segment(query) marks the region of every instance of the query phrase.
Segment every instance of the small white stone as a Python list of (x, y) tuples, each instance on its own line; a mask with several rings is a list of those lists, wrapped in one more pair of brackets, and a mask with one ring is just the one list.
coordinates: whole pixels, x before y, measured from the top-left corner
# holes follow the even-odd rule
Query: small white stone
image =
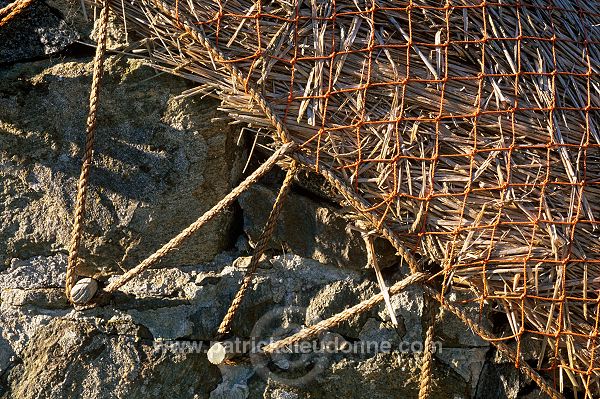
[(226, 358), (226, 350), (224, 346), (220, 343), (216, 343), (208, 350), (207, 355), (209, 361), (214, 364), (221, 364)]
[(84, 278), (77, 281), (71, 291), (71, 298), (74, 304), (84, 304), (90, 301), (96, 293), (98, 289), (98, 285), (97, 281), (91, 278)]

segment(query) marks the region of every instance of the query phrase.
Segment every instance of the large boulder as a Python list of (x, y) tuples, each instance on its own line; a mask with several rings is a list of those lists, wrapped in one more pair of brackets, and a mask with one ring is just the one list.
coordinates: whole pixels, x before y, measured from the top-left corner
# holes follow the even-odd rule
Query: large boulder
[[(131, 267), (157, 249), (221, 199), (240, 178), (239, 159), (242, 151), (236, 145), (236, 131), (223, 121), (212, 121), (220, 116), (216, 101), (196, 98), (178, 98), (179, 93), (191, 87), (185, 80), (166, 75), (159, 75), (139, 61), (109, 57), (106, 63), (106, 71), (101, 90), (94, 158), (88, 195), (85, 235), (82, 248), (83, 266), (80, 273), (93, 276), (115, 273)], [(42, 61), (0, 69), (0, 238), (0, 264), (7, 264), (12, 257), (23, 258), (65, 251), (68, 247), (84, 138), (92, 63), (84, 59), (72, 62)], [(221, 215), (166, 260), (179, 265), (208, 261), (230, 244), (229, 229), (233, 217), (230, 212)]]

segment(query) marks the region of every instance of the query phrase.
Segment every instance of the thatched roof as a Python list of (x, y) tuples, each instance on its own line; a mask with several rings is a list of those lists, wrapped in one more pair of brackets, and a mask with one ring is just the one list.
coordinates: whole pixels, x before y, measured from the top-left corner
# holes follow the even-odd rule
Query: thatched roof
[[(301, 157), (306, 167), (333, 175), (351, 190), (356, 213), (365, 215), (410, 250), (442, 266), (444, 292), (455, 287), (467, 287), (473, 301), (496, 303), (506, 313), (515, 339), (539, 339), (544, 352), (537, 367), (555, 371), (554, 377), (579, 389), (599, 392), (596, 377), (600, 365), (596, 348), (600, 297), (600, 107), (600, 4), (572, 0), (484, 3), (470, 0), (365, 1), (282, 0), (257, 2), (248, 0), (111, 1), (116, 15), (124, 15), (128, 28), (142, 35), (138, 55), (147, 57), (154, 66), (197, 82), (199, 87), (188, 94), (207, 93), (217, 96), (234, 120), (249, 124), (278, 144), (288, 139), (301, 144)], [(285, 130), (271, 136), (274, 121), (280, 121)], [(272, 115), (265, 115), (264, 105), (256, 101), (257, 96), (266, 102)], [(208, 41), (216, 53), (206, 50)]]

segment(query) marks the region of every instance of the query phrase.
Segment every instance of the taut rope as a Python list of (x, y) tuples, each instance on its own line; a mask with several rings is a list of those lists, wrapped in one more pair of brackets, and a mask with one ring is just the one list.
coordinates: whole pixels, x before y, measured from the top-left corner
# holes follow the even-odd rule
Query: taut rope
[(259, 238), (255, 249), (243, 281), (218, 329), (218, 334), (224, 334), (228, 332), (250, 284), (254, 275), (260, 260), (273, 234), (278, 217), (282, 209), (295, 177), (297, 173), (297, 167), (294, 161), (294, 165), (288, 170), (263, 230)]
[(106, 287), (106, 292), (114, 292), (130, 280), (151, 266), (170, 252), (178, 247), (188, 238), (198, 230), (205, 224), (219, 214), (227, 207), (233, 203), (241, 194), (254, 184), (263, 176), (287, 153), (294, 150), (295, 146), (292, 142), (283, 145), (278, 149), (256, 170), (212, 208), (157, 251), (143, 261), (137, 266), (122, 275)]
[(77, 279), (78, 254), (83, 232), (85, 213), (85, 204), (90, 171), (92, 161), (94, 140), (96, 128), (99, 93), (104, 64), (104, 58), (106, 50), (107, 31), (109, 7), (107, 0), (104, 0), (102, 9), (100, 15), (100, 21), (94, 65), (92, 82), (89, 102), (90, 106), (86, 126), (86, 132), (85, 149), (81, 171), (77, 189), (77, 194), (73, 228), (71, 238), (66, 276), (65, 293), (67, 297), (72, 301), (71, 290), (75, 284)]

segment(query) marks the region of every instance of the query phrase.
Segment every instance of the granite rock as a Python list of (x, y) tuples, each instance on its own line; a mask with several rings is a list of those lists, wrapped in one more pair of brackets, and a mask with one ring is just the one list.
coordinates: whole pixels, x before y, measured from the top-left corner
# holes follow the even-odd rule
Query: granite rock
[[(125, 285), (107, 305), (79, 311), (56, 305), (47, 292), (57, 291), (64, 278), (63, 273), (66, 260), (64, 255), (12, 261), (11, 266), (0, 274), (0, 361), (0, 397), (50, 398), (73, 397), (140, 397), (207, 398), (211, 397), (270, 398), (364, 398), (414, 397), (418, 388), (420, 353), (399, 350), (398, 343), (411, 335), (404, 331), (415, 328), (398, 313), (401, 326), (397, 330), (381, 315), (386, 313), (383, 306), (317, 339), (326, 342), (335, 336), (337, 345), (333, 352), (321, 352), (299, 359), (284, 353), (275, 355), (267, 370), (253, 357), (222, 370), (208, 363), (205, 352), (216, 337), (216, 330), (234, 295), (247, 266), (247, 260), (227, 251), (208, 263), (147, 271)], [(232, 327), (232, 336), (250, 340), (256, 333), (258, 325), (277, 327), (273, 331), (294, 331), (367, 298), (378, 290), (373, 275), (366, 271), (346, 270), (289, 254), (264, 258)], [(465, 375), (462, 368), (444, 361), (435, 360), (434, 398), (469, 397), (477, 382), (472, 374)], [(466, 358), (471, 348), (455, 348), (458, 358)], [(297, 308), (299, 319), (293, 326), (290, 311)], [(404, 298), (404, 307), (418, 309), (419, 305), (410, 304), (411, 298)]]
[[(164, 75), (158, 75), (139, 61), (109, 57), (101, 93), (95, 151), (87, 203), (86, 226), (81, 256), (84, 261), (79, 274), (100, 277), (132, 267), (186, 227), (225, 195), (240, 177), (239, 160), (242, 152), (235, 144), (236, 131), (224, 122), (210, 122), (220, 115), (215, 101), (176, 97), (190, 85), (184, 80)], [(0, 264), (9, 262), (11, 258), (26, 258), (65, 251), (68, 246), (83, 142), (87, 105), (92, 65), (86, 58), (70, 62), (42, 61), (0, 69), (0, 224)], [(165, 261), (180, 265), (208, 261), (229, 245), (232, 213), (227, 211), (189, 240), (187, 244)]]
[[(365, 245), (360, 232), (354, 228), (354, 222), (346, 213), (331, 204), (331, 203), (292, 192), (287, 197), (276, 228), (270, 243), (271, 249), (292, 253), (324, 263), (347, 269), (360, 270), (367, 266), (367, 258)], [(252, 245), (256, 243), (266, 221), (276, 197), (277, 188), (259, 184), (249, 189), (239, 199), (244, 219), (244, 229)], [(383, 269), (399, 262), (394, 249), (388, 242), (382, 239), (376, 239), (375, 243), (378, 260)], [(307, 179), (299, 180), (300, 187), (306, 184)]]
[[(0, 65), (45, 57), (59, 53), (81, 37), (79, 32), (68, 23), (60, 10), (43, 1), (34, 1), (26, 9), (16, 16), (0, 29)], [(12, 2), (12, 0), (0, 0), (0, 9)]]

